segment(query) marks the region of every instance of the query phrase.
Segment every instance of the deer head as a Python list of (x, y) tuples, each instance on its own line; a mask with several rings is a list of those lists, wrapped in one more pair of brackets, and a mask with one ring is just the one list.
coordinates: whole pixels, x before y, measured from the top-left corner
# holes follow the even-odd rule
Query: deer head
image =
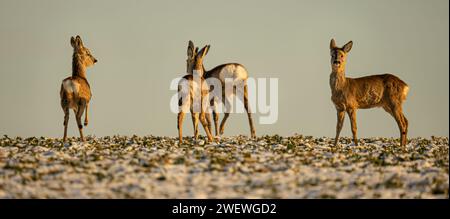
[(352, 47), (353, 43), (354, 42), (350, 41), (342, 47), (337, 47), (334, 39), (332, 39), (330, 43), (331, 66), (333, 72), (344, 72), (345, 68), (347, 54), (349, 53)]
[(78, 64), (80, 64), (85, 67), (89, 67), (94, 65), (98, 60), (94, 57), (88, 48), (84, 47), (83, 43), (80, 36), (77, 35), (76, 38), (72, 37), (71, 38), (71, 44), (74, 49), (73, 58), (77, 60)]
[(203, 63), (203, 59), (209, 51), (210, 45), (207, 45), (204, 47), (196, 54), (194, 62), (193, 70), (197, 71), (197, 73), (201, 76), (203, 76), (204, 72)]
[(192, 41), (189, 41), (187, 51), (186, 69), (186, 73), (189, 74), (193, 74), (193, 71), (195, 62), (195, 58), (198, 52), (198, 47), (195, 47), (195, 49), (194, 49), (194, 45)]

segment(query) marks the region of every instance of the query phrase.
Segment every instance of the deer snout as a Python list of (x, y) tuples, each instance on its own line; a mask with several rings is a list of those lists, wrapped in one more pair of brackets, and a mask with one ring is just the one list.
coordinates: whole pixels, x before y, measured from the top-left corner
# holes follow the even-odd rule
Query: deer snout
[(338, 65), (342, 63), (338, 60), (336, 60), (332, 63)]
[(97, 63), (98, 60), (96, 59), (94, 59), (94, 63)]

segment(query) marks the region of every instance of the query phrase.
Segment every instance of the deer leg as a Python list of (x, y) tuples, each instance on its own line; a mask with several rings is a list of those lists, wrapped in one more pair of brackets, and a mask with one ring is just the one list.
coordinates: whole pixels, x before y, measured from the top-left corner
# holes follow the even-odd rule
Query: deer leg
[(223, 118), (220, 125), (220, 135), (223, 135), (224, 131), (225, 124), (230, 114), (231, 108), (230, 101), (226, 98), (222, 98), (224, 99), (225, 107), (224, 117)]
[(392, 107), (391, 105), (387, 105), (382, 108), (387, 112), (394, 118), (398, 125), (400, 133), (400, 144), (403, 145), (404, 141), (404, 136), (406, 137), (408, 122), (406, 118), (396, 106)]
[(400, 131), (400, 145), (402, 146), (406, 145), (405, 136), (406, 138), (406, 126), (404, 118), (405, 118), (403, 114), (400, 109), (394, 107), (388, 111), (394, 118), (397, 123), (399, 131)]
[(205, 116), (208, 126), (208, 128), (210, 131), (211, 135), (213, 135), (212, 128), (212, 126), (211, 113), (206, 113)]
[[(211, 132), (211, 124), (210, 105), (209, 92), (207, 89), (203, 89), (202, 91), (201, 98), (201, 107), (200, 120), (204, 128), (208, 138), (208, 141), (212, 143), (213, 139)], [(204, 84), (203, 84), (201, 85), (206, 85)]]
[(213, 111), (212, 114), (213, 112), (213, 117), (215, 129), (216, 136), (219, 136), (219, 118), (217, 106), (217, 102), (216, 102), (215, 98), (213, 98), (210, 103), (212, 107)]
[(404, 133), (405, 131), (404, 136), (404, 142), (405, 140), (404, 145), (408, 144), (407, 143), (407, 139), (408, 129), (409, 123), (407, 119), (404, 115), (403, 113), (404, 128)]
[(191, 110), (191, 115), (193, 124), (194, 132), (194, 140), (197, 140), (198, 138), (199, 133), (198, 129), (199, 117), (199, 113), (195, 113), (192, 111)]
[(351, 109), (347, 111), (349, 117), (351, 122), (351, 129), (353, 137), (354, 144), (357, 145), (358, 145), (357, 135), (357, 131), (356, 116), (356, 109)]
[(82, 113), (83, 115), (84, 106), (79, 105), (77, 111), (74, 110), (74, 111), (76, 115), (76, 119), (80, 135), (80, 140), (84, 142), (85, 141), (83, 133), (83, 127), (81, 121)]
[(182, 125), (185, 113), (182, 111), (181, 110), (178, 114), (178, 120), (177, 124), (179, 136), (179, 144), (182, 144), (183, 143), (182, 134)]
[(405, 146), (406, 144), (406, 126), (403, 113), (402, 114), (401, 109), (397, 108), (396, 108), (392, 110), (394, 119), (395, 119), (398, 125), (400, 133), (400, 142), (401, 146)]
[(85, 110), (85, 117), (84, 126), (87, 126), (88, 124), (88, 111), (89, 103), (86, 103)]
[(219, 116), (217, 112), (218, 111), (213, 111), (213, 115), (215, 130), (216, 136), (219, 136)]
[(213, 141), (212, 135), (209, 129), (207, 120), (206, 120), (205, 116), (205, 112), (201, 112), (200, 117), (200, 121), (202, 124), (202, 125), (204, 128), (208, 138), (208, 141), (211, 142)]
[(252, 116), (252, 114), (249, 109), (248, 100), (248, 91), (247, 84), (245, 84), (244, 87), (244, 93), (243, 100), (244, 106), (246, 110), (248, 117), (249, 127), (250, 125), (251, 136), (252, 138), (256, 138), (256, 135), (254, 126)]
[(225, 124), (227, 119), (228, 119), (230, 113), (224, 113), (224, 117), (221, 122), (220, 129), (220, 135), (223, 135), (224, 131)]
[(69, 109), (70, 108), (66, 107), (64, 109), (64, 124), (63, 122), (64, 127), (64, 131), (63, 142), (65, 142), (67, 138), (67, 130), (69, 118)]
[(337, 120), (336, 131), (336, 135), (335, 139), (334, 146), (337, 146), (337, 144), (339, 140), (339, 136), (342, 129), (345, 116), (345, 112), (342, 110), (338, 110), (337, 113)]
[[(192, 105), (193, 101), (190, 92), (186, 91), (182, 89), (185, 84), (180, 84), (178, 89), (178, 93), (179, 97), (178, 102), (179, 111), (177, 117), (177, 125), (179, 137), (179, 144), (180, 146), (183, 142), (183, 134), (182, 136), (183, 128), (183, 122), (185, 115), (185, 113), (189, 111), (190, 109), (192, 116), (193, 114), (193, 110)], [(195, 125), (194, 124), (194, 129), (195, 129)], [(194, 119), (193, 122), (194, 123)]]

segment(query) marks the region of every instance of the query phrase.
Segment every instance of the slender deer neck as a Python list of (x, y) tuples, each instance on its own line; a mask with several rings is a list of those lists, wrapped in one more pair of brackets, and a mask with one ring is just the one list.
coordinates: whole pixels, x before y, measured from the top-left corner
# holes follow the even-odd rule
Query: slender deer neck
[(202, 60), (197, 60), (197, 61), (194, 65), (194, 73), (198, 74), (198, 76), (203, 77), (205, 76), (205, 73), (206, 71), (204, 67), (203, 62)]
[(193, 71), (193, 75), (201, 78), (204, 76), (204, 69), (202, 68), (195, 68)]
[(346, 84), (345, 69), (345, 64), (344, 64), (338, 69), (333, 69), (332, 67), (332, 72), (330, 76), (330, 85), (333, 90), (339, 90), (343, 88)]
[(85, 79), (87, 79), (86, 76), (86, 68), (81, 62), (80, 57), (76, 54), (73, 55), (72, 66), (72, 76), (76, 76), (81, 77)]

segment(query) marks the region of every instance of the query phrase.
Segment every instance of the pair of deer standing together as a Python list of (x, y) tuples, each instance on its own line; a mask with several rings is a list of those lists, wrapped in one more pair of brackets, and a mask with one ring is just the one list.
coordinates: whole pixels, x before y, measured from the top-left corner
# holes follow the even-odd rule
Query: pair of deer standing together
[[(349, 78), (345, 77), (346, 56), (351, 50), (353, 42), (349, 42), (342, 47), (337, 47), (333, 38), (330, 43), (331, 69), (330, 80), (329, 82), (332, 94), (331, 98), (337, 111), (336, 135), (334, 145), (337, 145), (346, 112), (351, 120), (351, 127), (354, 143), (357, 144), (356, 110), (377, 107), (381, 107), (395, 118), (400, 131), (400, 143), (403, 147), (407, 142), (408, 121), (403, 113), (402, 106), (409, 89), (407, 84), (397, 77), (391, 74), (374, 75), (358, 78)], [(195, 93), (195, 83), (193, 74), (197, 74), (201, 80), (202, 87), (205, 78), (217, 78), (222, 84), (222, 90), (226, 78), (230, 78), (235, 81), (240, 81), (244, 86), (244, 92), (241, 99), (247, 112), (252, 138), (256, 137), (252, 116), (248, 107), (247, 71), (241, 64), (233, 63), (220, 65), (207, 72), (203, 65), (203, 59), (209, 51), (210, 45), (204, 47), (199, 51), (190, 40), (187, 51), (187, 75), (182, 78), (188, 82), (187, 101), (179, 101), (180, 108), (190, 107), (194, 126), (194, 137), (198, 138), (198, 121), (202, 123), (209, 141), (212, 141), (211, 124), (210, 114), (205, 112), (203, 105), (200, 113), (192, 112), (192, 106), (193, 98), (198, 95), (208, 100), (208, 90), (200, 89), (200, 93)], [(60, 91), (61, 105), (64, 112), (64, 134), (63, 141), (66, 141), (69, 116), (69, 110), (73, 109), (82, 141), (84, 141), (81, 118), (86, 110), (84, 125), (88, 126), (88, 110), (91, 93), (89, 84), (86, 77), (86, 68), (94, 65), (97, 61), (88, 48), (84, 46), (80, 36), (71, 37), (71, 44), (74, 49), (72, 64), (72, 76), (63, 80)], [(226, 111), (219, 129), (218, 122), (218, 113), (213, 106), (213, 113), (216, 135), (223, 134), (225, 123), (230, 113)], [(178, 117), (179, 143), (182, 143), (182, 124), (185, 112), (180, 110)], [(222, 91), (222, 101), (227, 101), (224, 90)], [(216, 104), (213, 97), (211, 106)]]

